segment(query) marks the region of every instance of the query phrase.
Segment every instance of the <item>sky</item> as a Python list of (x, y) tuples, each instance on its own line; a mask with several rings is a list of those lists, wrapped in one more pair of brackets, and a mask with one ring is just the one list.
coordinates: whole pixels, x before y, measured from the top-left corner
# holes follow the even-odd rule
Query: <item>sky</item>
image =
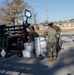
[[(57, 21), (62, 20), (62, 21), (70, 19), (73, 19), (74, 17), (74, 0), (23, 0), (26, 2), (31, 5), (34, 10), (35, 13), (37, 13), (37, 22), (39, 23), (43, 22), (47, 20), (47, 15), (48, 15), (48, 20), (49, 22), (53, 21)], [(48, 10), (48, 14), (47, 14), (46, 9), (46, 2), (47, 4)], [(0, 0), (0, 5), (1, 3), (1, 2), (4, 0)]]
[(25, 0), (26, 2), (33, 6), (35, 14), (36, 12), (37, 14), (37, 20), (40, 22), (46, 21), (47, 19), (46, 5), (47, 2), (48, 10), (48, 19), (49, 23), (51, 21), (56, 21), (63, 20), (61, 21), (70, 19), (74, 18), (74, 0)]

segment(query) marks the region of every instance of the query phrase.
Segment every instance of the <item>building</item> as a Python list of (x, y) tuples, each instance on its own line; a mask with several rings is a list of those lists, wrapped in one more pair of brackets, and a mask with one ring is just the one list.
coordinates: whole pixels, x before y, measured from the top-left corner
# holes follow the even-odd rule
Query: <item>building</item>
[(70, 21), (66, 22), (61, 22), (53, 23), (58, 26), (62, 29), (74, 29), (74, 21)]
[[(63, 21), (59, 22), (53, 22), (54, 24), (58, 26), (62, 29), (74, 29), (74, 20), (70, 20), (72, 21), (65, 21), (61, 22)], [(40, 24), (38, 25), (40, 30), (44, 30), (47, 26), (44, 24)]]

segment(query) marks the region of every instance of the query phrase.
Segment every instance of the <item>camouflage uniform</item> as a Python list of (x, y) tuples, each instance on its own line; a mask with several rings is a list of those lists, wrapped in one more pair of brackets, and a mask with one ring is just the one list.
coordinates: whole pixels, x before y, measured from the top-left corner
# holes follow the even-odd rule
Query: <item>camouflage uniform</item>
[(48, 41), (47, 39), (48, 42), (47, 44), (48, 52), (48, 56), (49, 58), (52, 57), (56, 56), (56, 31), (52, 28), (48, 29), (47, 29), (44, 34), (44, 36), (47, 36), (48, 37)]
[(60, 27), (59, 27), (55, 25), (54, 24), (53, 29), (57, 32), (56, 36), (57, 42), (60, 46), (61, 45), (60, 38), (60, 34), (61, 30)]
[(40, 35), (38, 33), (33, 30), (32, 29), (29, 33), (29, 37), (28, 42), (34, 42), (34, 37), (38, 37)]
[[(39, 37), (39, 34), (33, 30), (32, 29), (29, 33), (29, 37), (28, 42), (34, 42), (34, 38), (36, 37)], [(34, 47), (33, 53), (35, 56), (35, 45)]]
[(57, 50), (58, 51), (62, 49), (62, 45), (60, 37), (61, 30), (60, 27), (59, 27), (55, 25), (54, 24), (53, 28), (57, 33), (56, 35), (57, 43), (56, 42), (57, 48), (56, 46)]

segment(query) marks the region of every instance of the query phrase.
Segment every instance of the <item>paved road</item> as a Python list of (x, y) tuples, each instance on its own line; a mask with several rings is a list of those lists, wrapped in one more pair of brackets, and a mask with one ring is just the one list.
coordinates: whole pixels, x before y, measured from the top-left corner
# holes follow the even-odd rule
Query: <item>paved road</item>
[(69, 34), (65, 33), (67, 34), (61, 34), (62, 38), (61, 37), (63, 44), (64, 50), (61, 50), (58, 55), (58, 57), (56, 61), (47, 61), (47, 60), (46, 58), (42, 60), (38, 60), (40, 59), (34, 57), (32, 58), (27, 58), (19, 57), (16, 55), (13, 56), (7, 59), (5, 58), (0, 58), (0, 75), (74, 75), (74, 44), (73, 40), (74, 36), (72, 32), (72, 35), (68, 33)]

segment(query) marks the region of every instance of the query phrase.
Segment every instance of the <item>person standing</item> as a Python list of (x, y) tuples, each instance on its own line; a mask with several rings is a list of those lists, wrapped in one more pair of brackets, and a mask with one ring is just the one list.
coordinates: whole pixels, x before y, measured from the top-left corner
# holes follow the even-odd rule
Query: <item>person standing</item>
[(55, 25), (52, 23), (51, 22), (52, 26), (52, 28), (58, 33), (56, 35), (57, 43), (59, 46), (62, 51), (64, 48), (62, 48), (62, 45), (60, 37), (61, 30), (59, 26)]
[(32, 26), (30, 27), (29, 27), (27, 31), (29, 32), (29, 35), (28, 42), (34, 42), (34, 38), (37, 37), (39, 37), (39, 35), (35, 30), (33, 26)]
[(52, 23), (51, 22), (52, 26), (52, 28), (57, 32), (56, 36), (57, 34), (57, 41), (59, 44), (60, 38), (60, 36), (61, 30), (59, 26), (55, 25)]
[[(28, 40), (29, 43), (34, 43), (34, 39), (35, 37), (39, 37), (39, 35), (35, 30), (33, 26), (32, 26), (28, 28), (27, 29), (28, 33), (29, 31)], [(35, 48), (34, 46), (33, 53), (35, 56)]]
[(44, 36), (47, 36), (48, 40), (47, 41), (47, 49), (48, 49), (47, 53), (48, 57), (47, 60), (52, 61), (57, 59), (56, 48), (56, 31), (52, 28), (52, 24), (51, 23), (47, 25), (47, 29), (44, 33)]

